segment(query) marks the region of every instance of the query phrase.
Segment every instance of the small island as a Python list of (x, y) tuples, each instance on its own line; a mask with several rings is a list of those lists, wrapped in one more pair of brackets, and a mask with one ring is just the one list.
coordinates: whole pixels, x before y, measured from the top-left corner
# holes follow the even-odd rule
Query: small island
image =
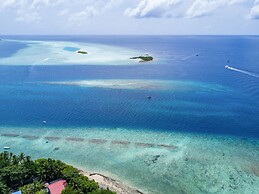
[(88, 52), (87, 51), (79, 50), (76, 52), (79, 54), (88, 54)]
[(132, 57), (129, 59), (140, 59), (139, 63), (140, 62), (146, 62), (154, 60), (153, 59), (153, 57), (148, 54), (144, 55), (143, 57), (143, 55), (136, 57)]

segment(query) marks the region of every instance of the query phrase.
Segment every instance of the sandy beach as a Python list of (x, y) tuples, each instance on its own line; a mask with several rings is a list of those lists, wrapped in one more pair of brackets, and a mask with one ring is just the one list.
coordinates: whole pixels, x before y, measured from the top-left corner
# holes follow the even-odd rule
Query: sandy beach
[(137, 189), (127, 185), (119, 181), (107, 176), (100, 173), (90, 172), (80, 169), (81, 173), (89, 178), (89, 179), (94, 180), (98, 183), (100, 187), (105, 189), (109, 188), (110, 190), (115, 192), (118, 194), (144, 194), (143, 192)]

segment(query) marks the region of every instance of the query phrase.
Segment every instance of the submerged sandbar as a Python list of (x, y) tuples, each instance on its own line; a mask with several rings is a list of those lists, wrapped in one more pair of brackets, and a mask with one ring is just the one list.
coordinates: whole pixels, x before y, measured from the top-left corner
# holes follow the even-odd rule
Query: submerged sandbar
[(225, 91), (230, 89), (228, 88), (218, 84), (208, 83), (189, 81), (167, 80), (149, 80), (127, 79), (106, 79), (100, 80), (102, 79), (98, 80), (86, 80), (70, 81), (44, 82), (44, 84), (65, 85), (75, 86), (86, 87), (107, 88), (112, 89), (126, 89), (130, 90), (131, 89), (154, 90), (161, 90), (184, 91)]

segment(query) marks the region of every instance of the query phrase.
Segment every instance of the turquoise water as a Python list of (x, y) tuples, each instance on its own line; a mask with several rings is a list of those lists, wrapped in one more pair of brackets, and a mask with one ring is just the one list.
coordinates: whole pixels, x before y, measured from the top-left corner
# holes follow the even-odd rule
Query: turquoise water
[[(67, 36), (29, 37), (19, 36), (15, 37), (2, 37), (5, 43), (0, 46), (7, 54), (0, 56), (0, 124), (0, 147), (9, 146), (14, 153), (24, 152), (35, 157), (53, 157), (91, 171), (97, 171), (111, 176), (148, 193), (182, 194), (233, 193), (259, 193), (259, 127), (259, 106), (258, 101), (259, 97), (258, 62), (259, 38), (251, 36), (237, 37), (226, 37), (188, 36), (184, 37), (170, 36), (147, 37), (141, 36)], [(130, 57), (140, 55), (147, 52), (156, 58), (152, 63), (140, 63), (129, 60)], [(87, 55), (80, 55), (64, 48), (84, 49), (90, 53)]]
[(161, 132), (116, 128), (118, 129), (104, 128), (50, 128), (46, 127), (36, 128), (6, 128), (1, 128), (0, 146), (10, 146), (12, 151), (16, 153), (23, 152), (30, 154), (35, 158), (42, 157), (51, 157), (61, 159), (80, 168), (102, 173), (108, 175), (129, 185), (134, 186), (146, 193), (199, 193), (203, 194), (212, 193), (258, 193), (259, 173), (258, 163), (259, 153), (259, 144), (258, 140), (242, 138), (187, 134), (185, 133)]
[(80, 50), (80, 48), (72, 47), (64, 47), (64, 50), (71, 52), (75, 52), (79, 50)]

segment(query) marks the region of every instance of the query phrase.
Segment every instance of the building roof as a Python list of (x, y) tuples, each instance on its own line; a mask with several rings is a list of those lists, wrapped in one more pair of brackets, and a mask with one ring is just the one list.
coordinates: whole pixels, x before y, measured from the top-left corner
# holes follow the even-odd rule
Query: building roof
[(67, 185), (66, 180), (60, 180), (52, 182), (49, 186), (48, 184), (48, 188), (50, 192), (50, 194), (61, 194), (61, 192), (65, 189), (66, 185)]

